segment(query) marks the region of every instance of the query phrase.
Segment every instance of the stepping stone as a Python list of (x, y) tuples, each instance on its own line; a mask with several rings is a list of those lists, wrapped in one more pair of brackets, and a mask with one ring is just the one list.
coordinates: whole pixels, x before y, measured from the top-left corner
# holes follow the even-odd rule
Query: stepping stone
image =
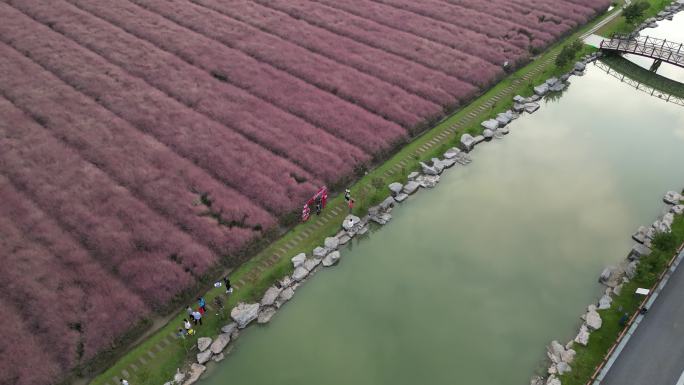
[(134, 364), (136, 363), (132, 363), (131, 362), (130, 367), (132, 370), (132, 371), (136, 372), (140, 369)]
[(130, 376), (129, 372), (128, 371), (124, 369), (121, 373), (122, 373), (122, 377), (125, 378), (129, 378)]
[(147, 352), (147, 355), (151, 358), (153, 358), (157, 355), (151, 350)]
[(138, 361), (143, 365), (146, 365), (148, 361), (143, 357), (145, 356), (140, 356)]

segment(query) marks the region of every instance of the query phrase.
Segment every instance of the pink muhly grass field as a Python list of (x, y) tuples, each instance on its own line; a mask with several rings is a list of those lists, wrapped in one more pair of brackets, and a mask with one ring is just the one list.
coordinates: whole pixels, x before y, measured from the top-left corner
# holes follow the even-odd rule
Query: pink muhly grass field
[(297, 217), (303, 203), (322, 185), (340, 187), (449, 112), (466, 103), (505, 76), (504, 62), (517, 69), (533, 55), (606, 10), (610, 0), (314, 0), (137, 0), (106, 2), (95, 0), (7, 0), (0, 3), (0, 188), (0, 253), (6, 260), (0, 272), (0, 311), (7, 326), (0, 347), (5, 354), (0, 366), (0, 384), (54, 384), (102, 353), (110, 351), (133, 326), (178, 304), (173, 301), (198, 293), (198, 282), (213, 278), (222, 265), (233, 267), (245, 260), (247, 247)]

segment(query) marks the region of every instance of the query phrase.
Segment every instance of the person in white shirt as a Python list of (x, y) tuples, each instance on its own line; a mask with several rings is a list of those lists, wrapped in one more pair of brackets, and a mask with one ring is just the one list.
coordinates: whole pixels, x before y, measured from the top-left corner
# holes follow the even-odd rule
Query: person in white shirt
[(129, 385), (129, 382), (127, 380), (123, 379), (120, 380), (120, 381), (122, 385)]

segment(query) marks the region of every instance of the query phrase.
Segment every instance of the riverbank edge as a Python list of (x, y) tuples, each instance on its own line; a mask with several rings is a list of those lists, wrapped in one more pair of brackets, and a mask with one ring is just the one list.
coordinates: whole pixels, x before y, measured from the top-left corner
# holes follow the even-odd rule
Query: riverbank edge
[[(640, 318), (640, 310), (652, 302), (653, 294), (658, 292), (671, 267), (684, 247), (684, 196), (675, 192), (668, 192), (664, 199), (666, 204), (664, 211), (649, 228), (642, 226), (632, 236), (636, 243), (629, 252), (626, 258), (617, 265), (606, 267), (599, 276), (599, 282), (607, 287), (597, 302), (588, 306), (586, 312), (580, 316), (581, 321), (578, 334), (566, 344), (561, 344), (554, 340), (547, 348), (547, 376), (533, 375), (530, 385), (592, 385), (626, 334)], [(655, 239), (668, 233), (672, 238), (670, 245), (666, 247), (660, 246)], [(639, 298), (635, 293), (638, 288), (649, 289), (648, 295)], [(676, 199), (668, 198), (677, 195)]]
[[(574, 33), (550, 47), (545, 53), (526, 66), (509, 76), (472, 103), (415, 139), (387, 161), (365, 176), (353, 186), (352, 191), (357, 201), (364, 201), (353, 212), (366, 212), (369, 205), (377, 203), (387, 194), (386, 185), (392, 181), (405, 182), (410, 170), (418, 168), (418, 161), (429, 159), (455, 145), (458, 141), (454, 134), (458, 132), (478, 133), (482, 131), (479, 121), (483, 118), (492, 117), (513, 105), (501, 95), (532, 94), (532, 87), (541, 79), (545, 79), (564, 70), (554, 67), (553, 60), (564, 44), (575, 39), (598, 23), (615, 14), (617, 9), (598, 17)], [(320, 244), (325, 236), (336, 233), (346, 210), (340, 196), (331, 201), (326, 215), (314, 218), (309, 224), (297, 227), (236, 270), (231, 276), (237, 290), (229, 299), (227, 307), (240, 301), (250, 301), (259, 298), (273, 282), (292, 272), (288, 256), (301, 252), (310, 252), (316, 244)], [(110, 368), (92, 380), (92, 384), (114, 384), (114, 380), (122, 376), (140, 378), (139, 383), (154, 382), (158, 373), (165, 373), (167, 379), (189, 355), (173, 336), (179, 316), (124, 355)], [(211, 316), (205, 323), (211, 323), (200, 330), (199, 336), (215, 336), (223, 322), (213, 321)], [(206, 294), (208, 302), (221, 293), (221, 289), (215, 289)]]

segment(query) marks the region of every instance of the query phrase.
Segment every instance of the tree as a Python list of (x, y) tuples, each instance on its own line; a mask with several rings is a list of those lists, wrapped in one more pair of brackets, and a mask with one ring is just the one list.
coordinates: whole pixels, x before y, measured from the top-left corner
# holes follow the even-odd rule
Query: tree
[(582, 49), (583, 45), (581, 41), (576, 40), (571, 43), (564, 46), (561, 51), (556, 58), (555, 63), (557, 67), (564, 67), (568, 63), (575, 59), (578, 52)]
[(643, 16), (644, 12), (650, 7), (649, 3), (645, 1), (639, 1), (629, 5), (625, 7), (623, 11), (623, 15), (629, 24), (634, 24), (635, 21)]

